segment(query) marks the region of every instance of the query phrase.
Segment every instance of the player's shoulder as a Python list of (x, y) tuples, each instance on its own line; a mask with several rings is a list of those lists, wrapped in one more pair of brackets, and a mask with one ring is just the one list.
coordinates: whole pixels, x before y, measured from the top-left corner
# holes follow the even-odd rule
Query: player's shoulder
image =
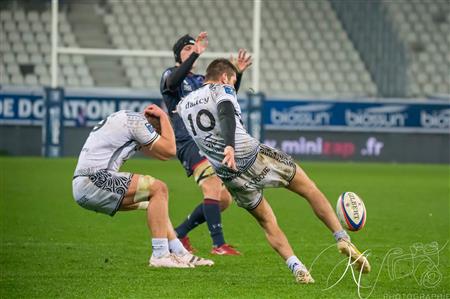
[(230, 85), (226, 84), (211, 84), (210, 87), (210, 91), (216, 95), (216, 96), (221, 97), (225, 96), (232, 97), (236, 97), (236, 93), (234, 87)]
[(126, 119), (129, 123), (131, 122), (142, 121), (147, 122), (147, 120), (142, 112), (137, 112), (129, 110), (122, 110), (121, 112), (126, 118)]
[(236, 94), (234, 86), (233, 86), (226, 84), (222, 84), (222, 86), (224, 93), (234, 96), (236, 96)]
[(194, 73), (190, 75), (192, 76), (191, 77), (195, 78), (197, 80), (203, 80), (205, 79), (205, 75), (201, 74)]
[(166, 68), (162, 74), (162, 78), (164, 78), (164, 79), (168, 77), (176, 68), (175, 66), (171, 66), (173, 67)]
[(123, 119), (127, 117), (127, 111), (125, 110), (119, 110), (109, 115), (108, 118), (109, 121), (119, 121), (119, 122), (123, 120)]

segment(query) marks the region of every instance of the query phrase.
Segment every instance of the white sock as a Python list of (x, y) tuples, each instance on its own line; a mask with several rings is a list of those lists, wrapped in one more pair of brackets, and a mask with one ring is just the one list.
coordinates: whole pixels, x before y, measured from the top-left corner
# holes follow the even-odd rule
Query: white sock
[(169, 250), (178, 256), (182, 256), (188, 253), (188, 252), (184, 247), (181, 242), (178, 238), (176, 238), (172, 240), (169, 240), (168, 244), (169, 246)]
[(303, 270), (303, 271), (307, 271), (306, 267), (305, 267), (299, 259), (294, 255), (294, 256), (289, 257), (286, 261), (286, 263), (288, 267), (292, 272), (293, 273), (295, 273), (299, 268)]
[(152, 255), (158, 258), (165, 256), (169, 254), (168, 239), (166, 238), (152, 238)]
[(350, 239), (350, 237), (345, 230), (340, 230), (342, 231), (338, 231), (334, 233), (333, 234), (335, 238), (336, 242), (337, 242), (341, 239), (348, 239), (348, 241), (352, 241)]

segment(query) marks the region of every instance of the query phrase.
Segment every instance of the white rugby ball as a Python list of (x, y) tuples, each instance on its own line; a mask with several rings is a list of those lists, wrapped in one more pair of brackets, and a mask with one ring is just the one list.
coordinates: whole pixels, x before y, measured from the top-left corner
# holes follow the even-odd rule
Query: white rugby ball
[(364, 227), (366, 220), (367, 214), (366, 209), (364, 203), (360, 197), (356, 193), (352, 192), (343, 192), (338, 199), (336, 209), (337, 216), (343, 227), (351, 231), (356, 231), (360, 230)]

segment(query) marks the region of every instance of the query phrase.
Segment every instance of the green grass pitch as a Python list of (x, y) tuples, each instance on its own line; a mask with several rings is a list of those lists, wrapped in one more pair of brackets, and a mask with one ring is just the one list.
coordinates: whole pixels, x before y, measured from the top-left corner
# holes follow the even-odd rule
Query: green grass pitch
[[(199, 255), (214, 259), (217, 265), (210, 268), (182, 269), (152, 269), (147, 266), (151, 245), (143, 211), (123, 212), (111, 217), (81, 209), (72, 199), (71, 178), (76, 163), (75, 159), (4, 158), (0, 159), (0, 298), (277, 298), (358, 298), (358, 289), (349, 271), (335, 286), (330, 288), (345, 270), (345, 263), (334, 247), (324, 252), (313, 265), (312, 274), (316, 281), (315, 285), (297, 285), (284, 263), (265, 241), (264, 234), (250, 215), (233, 204), (222, 216), (226, 240), (237, 247), (244, 255), (237, 257), (218, 257), (209, 255), (210, 239), (204, 224), (189, 235)], [(366, 226), (362, 231), (350, 234), (361, 250), (369, 250), (373, 271), (361, 279), (360, 296), (374, 298), (450, 298), (449, 241), (449, 166), (345, 163), (302, 163), (303, 167), (334, 205), (339, 194), (344, 191), (354, 191), (364, 199), (368, 213)], [(309, 267), (320, 252), (334, 243), (332, 236), (315, 216), (305, 200), (285, 190), (268, 188), (265, 193), (297, 255)], [(124, 166), (124, 170), (152, 175), (167, 182), (170, 190), (170, 216), (176, 226), (201, 199), (200, 192), (191, 179), (186, 178), (183, 170), (177, 161), (164, 162), (134, 158)]]

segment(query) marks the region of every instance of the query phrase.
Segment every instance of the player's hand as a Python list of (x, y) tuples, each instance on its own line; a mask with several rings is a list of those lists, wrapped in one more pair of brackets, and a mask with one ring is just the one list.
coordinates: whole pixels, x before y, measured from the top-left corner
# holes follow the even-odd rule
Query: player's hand
[(248, 54), (246, 49), (239, 49), (237, 59), (232, 56), (230, 60), (238, 69), (238, 70), (240, 73), (244, 72), (247, 68), (251, 66), (252, 62), (252, 56)]
[(208, 39), (207, 32), (200, 32), (195, 41), (194, 48), (194, 52), (201, 54), (205, 51), (208, 45)]
[(234, 155), (235, 153), (234, 148), (231, 146), (226, 146), (224, 150), (224, 156), (225, 156), (222, 162), (222, 164), (223, 164), (232, 169), (236, 171), (237, 171), (237, 169)]
[(165, 115), (165, 113), (160, 107), (155, 104), (151, 104), (145, 108), (144, 113), (145, 115), (152, 116), (160, 118)]

